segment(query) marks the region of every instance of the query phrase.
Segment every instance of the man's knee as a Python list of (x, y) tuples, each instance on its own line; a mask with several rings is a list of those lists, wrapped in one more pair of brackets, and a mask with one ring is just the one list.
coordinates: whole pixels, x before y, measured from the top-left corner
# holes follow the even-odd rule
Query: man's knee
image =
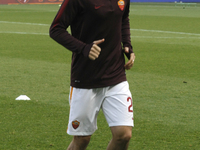
[(128, 133), (124, 133), (124, 134), (116, 136), (117, 137), (113, 137), (117, 142), (122, 143), (128, 143), (130, 140), (132, 136), (132, 134)]
[(123, 143), (128, 143), (130, 140), (132, 136), (132, 127), (122, 127), (118, 128), (118, 129), (113, 131), (113, 138), (116, 142)]

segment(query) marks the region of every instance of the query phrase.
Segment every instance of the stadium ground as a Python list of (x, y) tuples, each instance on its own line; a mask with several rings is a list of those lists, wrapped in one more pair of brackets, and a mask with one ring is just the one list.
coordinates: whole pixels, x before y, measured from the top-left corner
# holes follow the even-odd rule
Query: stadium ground
[[(128, 79), (133, 97), (135, 126), (133, 129), (133, 137), (130, 143), (130, 150), (196, 150), (200, 149), (200, 121), (199, 117), (200, 103), (200, 58), (200, 5), (187, 7), (176, 6), (171, 3), (132, 3), (130, 11), (131, 34), (133, 47), (136, 54), (136, 61), (133, 69), (127, 72)], [(69, 106), (68, 101), (71, 53), (48, 37), (48, 29), (59, 7), (58, 5), (0, 5), (0, 111), (0, 149), (3, 150), (61, 150), (66, 149), (72, 138), (65, 133), (67, 127)], [(94, 135), (89, 145), (88, 150), (105, 150), (111, 136), (108, 126), (101, 111), (98, 118), (98, 129)], [(26, 95), (30, 97), (31, 101), (17, 101), (14, 99), (20, 95)]]

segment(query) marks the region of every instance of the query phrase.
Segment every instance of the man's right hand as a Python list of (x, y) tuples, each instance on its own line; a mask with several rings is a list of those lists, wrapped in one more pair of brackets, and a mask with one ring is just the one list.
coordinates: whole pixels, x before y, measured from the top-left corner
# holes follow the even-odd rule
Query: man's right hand
[(105, 40), (106, 39), (103, 39), (99, 40), (92, 42), (94, 43), (92, 47), (91, 48), (90, 53), (89, 51), (89, 56), (88, 57), (92, 60), (94, 60), (98, 58), (100, 54), (101, 50), (101, 49), (98, 45), (104, 42)]

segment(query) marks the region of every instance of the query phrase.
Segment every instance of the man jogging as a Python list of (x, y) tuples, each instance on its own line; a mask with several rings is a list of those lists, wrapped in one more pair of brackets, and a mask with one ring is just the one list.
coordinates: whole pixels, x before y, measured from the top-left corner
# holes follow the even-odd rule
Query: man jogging
[[(90, 140), (90, 138), (97, 128), (97, 116), (101, 108), (112, 132), (113, 137), (108, 145), (107, 150), (124, 150), (128, 149), (128, 145), (132, 135), (133, 119), (133, 113), (132, 98), (128, 83), (126, 78), (125, 69), (129, 70), (133, 65), (135, 57), (132, 49), (130, 37), (129, 10), (130, 0), (65, 0), (61, 6), (50, 27), (50, 37), (72, 52), (71, 77), (69, 100), (70, 104), (70, 112), (67, 133), (74, 136), (72, 141), (67, 150), (85, 150)], [(128, 58), (130, 60), (125, 64), (124, 52)], [(71, 35), (65, 30), (70, 26), (71, 28)]]

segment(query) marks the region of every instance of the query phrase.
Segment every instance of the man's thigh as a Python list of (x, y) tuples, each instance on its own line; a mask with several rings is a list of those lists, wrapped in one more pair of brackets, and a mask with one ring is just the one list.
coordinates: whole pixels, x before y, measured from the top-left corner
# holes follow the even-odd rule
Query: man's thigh
[(100, 90), (88, 89), (72, 88), (71, 86), (70, 97), (69, 96), (70, 104), (70, 110), (69, 121), (68, 126), (67, 133), (71, 135), (82, 136), (92, 135), (96, 130), (97, 128), (97, 116), (101, 107), (101, 101), (102, 96), (98, 94)]
[(133, 111), (132, 96), (130, 91), (129, 88), (128, 82), (123, 82), (115, 86), (110, 87), (108, 91), (107, 92), (106, 97), (103, 102), (102, 107), (103, 112), (110, 127), (115, 126), (134, 126), (133, 119)]

